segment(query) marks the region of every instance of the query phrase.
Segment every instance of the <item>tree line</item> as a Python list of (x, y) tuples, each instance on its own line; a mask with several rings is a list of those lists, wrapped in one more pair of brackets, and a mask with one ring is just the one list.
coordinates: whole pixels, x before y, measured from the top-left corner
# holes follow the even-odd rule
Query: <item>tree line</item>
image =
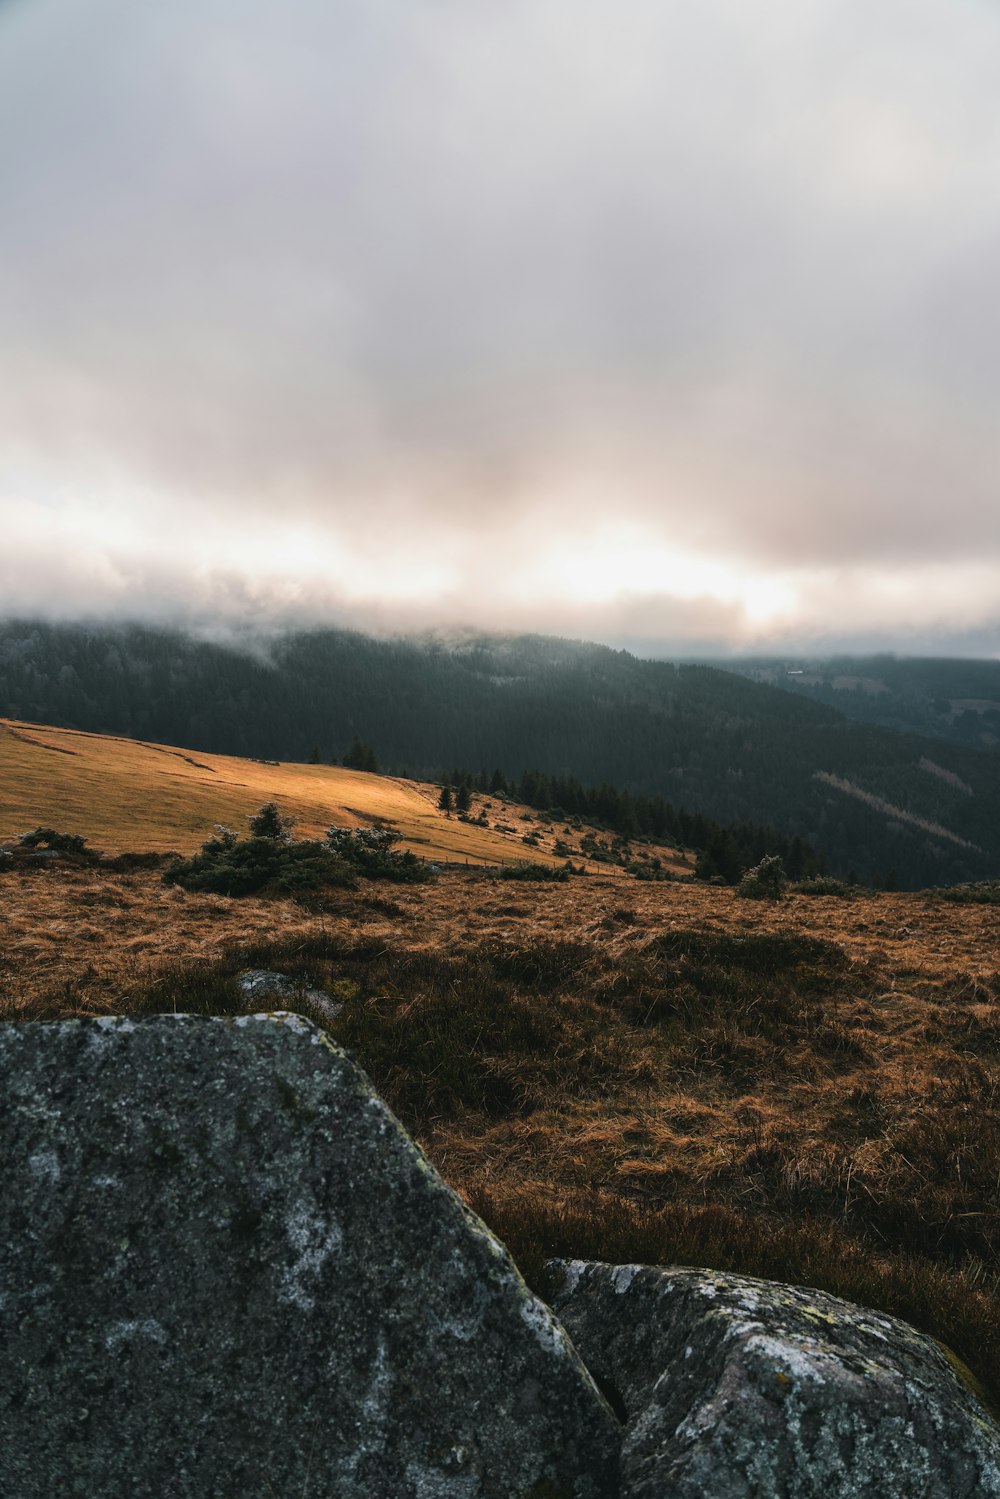
[(472, 792), (506, 797), (550, 815), (556, 821), (575, 818), (611, 831), (627, 841), (645, 837), (697, 852), (696, 874), (702, 879), (719, 878), (733, 884), (767, 855), (779, 855), (789, 877), (796, 880), (824, 872), (824, 860), (803, 840), (759, 823), (739, 822), (723, 825), (708, 817), (679, 808), (661, 796), (636, 795), (607, 783), (587, 787), (574, 777), (548, 774), (531, 768), (517, 778), (508, 777), (501, 769), (473, 771), (460, 768), (442, 772), (441, 807), (447, 810), (468, 811)]

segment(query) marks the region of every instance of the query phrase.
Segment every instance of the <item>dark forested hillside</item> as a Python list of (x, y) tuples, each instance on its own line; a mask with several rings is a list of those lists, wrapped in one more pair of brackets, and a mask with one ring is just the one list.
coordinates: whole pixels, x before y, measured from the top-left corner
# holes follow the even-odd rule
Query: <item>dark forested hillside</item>
[(498, 767), (514, 778), (529, 768), (670, 801), (723, 822), (762, 821), (821, 850), (833, 871), (905, 887), (995, 876), (1000, 870), (1000, 755), (853, 722), (835, 709), (709, 666), (644, 661), (600, 646), (543, 637), (382, 640), (330, 629), (289, 635), (243, 650), (148, 627), (58, 626), (28, 621), (0, 624), (0, 714), (224, 752), (282, 759), (341, 758), (355, 735), (373, 748), (384, 770), (434, 776), (445, 766)]
[(969, 747), (1000, 749), (1000, 661), (935, 658), (901, 658), (885, 655), (868, 657), (797, 658), (793, 659), (756, 658), (718, 664), (726, 669), (833, 708), (858, 721), (946, 739)]

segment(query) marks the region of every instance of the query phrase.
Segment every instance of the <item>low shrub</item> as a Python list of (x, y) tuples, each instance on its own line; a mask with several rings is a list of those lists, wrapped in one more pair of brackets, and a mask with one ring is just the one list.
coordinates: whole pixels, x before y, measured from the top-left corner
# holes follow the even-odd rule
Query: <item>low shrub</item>
[(787, 877), (780, 855), (767, 855), (754, 867), (746, 871), (737, 887), (737, 893), (744, 898), (778, 900), (786, 893), (788, 882)]
[(142, 871), (161, 869), (179, 860), (181, 856), (178, 852), (136, 851), (127, 851), (116, 855), (105, 857), (101, 862), (101, 870), (111, 873), (131, 873)]
[(201, 852), (189, 859), (176, 859), (164, 872), (164, 880), (192, 891), (238, 896), (260, 893), (295, 897), (329, 887), (353, 888), (358, 875), (368, 879), (415, 883), (430, 878), (427, 869), (412, 853), (396, 851), (400, 835), (386, 828), (328, 829), (325, 841), (312, 840), (292, 841), (292, 820), (282, 816), (275, 802), (268, 802), (249, 819), (251, 836), (244, 840), (228, 828), (217, 826), (216, 836), (202, 845)]
[(265, 892), (276, 895), (295, 895), (325, 886), (351, 887), (355, 882), (352, 867), (320, 841), (288, 843), (273, 838), (254, 837), (244, 840), (225, 833), (220, 837), (207, 841), (198, 855), (171, 864), (164, 873), (163, 880), (191, 891), (241, 896)]
[(327, 830), (326, 839), (327, 846), (336, 856), (355, 868), (366, 878), (387, 880), (399, 883), (420, 883), (430, 879), (430, 873), (425, 864), (411, 852), (397, 850), (401, 835), (391, 829), (374, 827), (353, 829), (332, 827)]
[(985, 881), (945, 887), (939, 887), (926, 892), (941, 899), (962, 904), (1000, 904), (1000, 881)]
[(252, 837), (271, 839), (285, 843), (290, 842), (294, 825), (294, 819), (282, 816), (275, 801), (269, 801), (262, 805), (248, 821)]
[(869, 896), (874, 893), (867, 887), (860, 886), (829, 876), (816, 876), (799, 881), (792, 887), (793, 893), (814, 896), (831, 896), (845, 898), (860, 896)]
[(96, 852), (86, 847), (86, 839), (79, 834), (61, 833), (51, 828), (40, 826), (21, 835), (19, 839), (20, 846), (27, 849), (43, 848), (59, 853), (72, 855), (90, 859), (98, 858)]
[(504, 865), (490, 874), (495, 879), (543, 882), (566, 882), (572, 869), (567, 866), (558, 867), (536, 864), (526, 861), (520, 861), (509, 865)]

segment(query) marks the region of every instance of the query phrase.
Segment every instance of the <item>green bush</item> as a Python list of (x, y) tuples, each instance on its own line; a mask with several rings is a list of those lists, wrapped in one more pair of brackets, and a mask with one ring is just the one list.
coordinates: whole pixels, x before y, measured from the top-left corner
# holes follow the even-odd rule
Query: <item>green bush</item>
[(222, 835), (203, 844), (201, 852), (189, 859), (176, 861), (164, 873), (164, 880), (191, 891), (206, 892), (235, 896), (255, 894), (264, 891), (276, 895), (294, 895), (327, 886), (351, 887), (355, 882), (352, 867), (320, 841), (286, 843), (277, 838), (257, 837), (241, 840), (224, 830)]
[(793, 887), (793, 892), (797, 894), (817, 896), (832, 896), (846, 898), (862, 895), (868, 896), (873, 893), (868, 887), (860, 886), (829, 876), (816, 876), (798, 881)]
[(275, 801), (268, 801), (248, 820), (251, 834), (254, 838), (271, 839), (284, 843), (290, 842), (294, 819), (282, 816)]
[(504, 880), (543, 882), (567, 882), (573, 866), (568, 865), (557, 867), (537, 864), (527, 861), (520, 861), (509, 865), (504, 865), (492, 873), (492, 877)]
[(939, 887), (927, 893), (951, 902), (963, 904), (1000, 904), (1000, 881), (985, 881), (945, 887)]
[(348, 829), (332, 827), (327, 830), (325, 846), (367, 878), (388, 880), (399, 883), (422, 883), (431, 878), (427, 866), (410, 851), (400, 851), (395, 847), (400, 841), (401, 834), (387, 828), (370, 828)]
[(243, 840), (229, 828), (217, 825), (215, 837), (204, 843), (200, 853), (189, 859), (176, 859), (164, 873), (163, 880), (193, 891), (239, 896), (260, 893), (295, 896), (327, 887), (353, 887), (358, 877), (416, 883), (430, 877), (424, 865), (411, 853), (394, 849), (401, 835), (387, 829), (328, 829), (325, 841), (291, 839), (292, 820), (282, 816), (275, 802), (267, 802), (248, 820), (252, 836)]
[(97, 858), (96, 853), (86, 847), (86, 838), (77, 834), (61, 833), (51, 828), (40, 826), (21, 835), (19, 841), (21, 846), (27, 848), (37, 848), (42, 847), (59, 853), (70, 854), (86, 858)]
[(778, 900), (785, 894), (788, 883), (783, 863), (779, 855), (766, 855), (759, 864), (746, 871), (737, 887), (737, 893), (745, 898)]

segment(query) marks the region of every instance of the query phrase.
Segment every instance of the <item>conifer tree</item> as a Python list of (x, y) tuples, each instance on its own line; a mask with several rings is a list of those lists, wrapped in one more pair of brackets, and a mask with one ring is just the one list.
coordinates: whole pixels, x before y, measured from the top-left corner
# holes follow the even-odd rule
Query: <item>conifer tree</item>
[(372, 747), (355, 736), (348, 750), (343, 759), (343, 764), (345, 768), (377, 773), (379, 769), (378, 760)]
[(262, 805), (249, 820), (250, 833), (255, 838), (271, 840), (278, 842), (286, 842), (290, 840), (294, 819), (282, 816), (278, 807), (273, 800)]

